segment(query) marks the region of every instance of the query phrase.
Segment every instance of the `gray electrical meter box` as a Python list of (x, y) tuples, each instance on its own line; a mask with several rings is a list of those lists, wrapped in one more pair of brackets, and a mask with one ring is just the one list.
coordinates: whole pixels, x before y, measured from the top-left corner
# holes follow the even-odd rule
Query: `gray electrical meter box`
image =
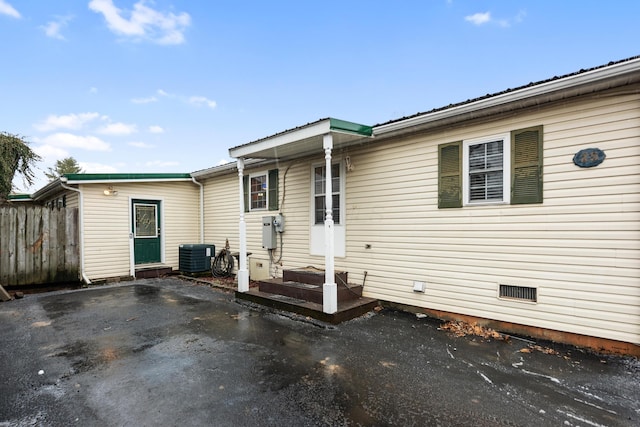
[(276, 233), (274, 224), (275, 216), (263, 216), (262, 219), (263, 228), (262, 229), (262, 244), (263, 248), (268, 249), (275, 249), (277, 246)]

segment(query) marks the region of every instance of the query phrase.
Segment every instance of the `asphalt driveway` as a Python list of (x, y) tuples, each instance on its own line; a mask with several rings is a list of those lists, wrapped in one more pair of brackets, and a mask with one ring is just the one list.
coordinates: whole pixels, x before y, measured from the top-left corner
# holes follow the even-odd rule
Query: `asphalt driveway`
[(399, 312), (384, 311), (332, 327), (236, 303), (232, 294), (188, 281), (173, 278), (140, 280), (118, 285), (36, 295), (0, 304), (0, 426), (152, 426), (217, 425), (226, 426), (453, 425), (486, 426), (499, 425), (640, 426), (640, 363), (633, 358), (596, 355), (573, 348), (539, 343), (537, 348), (517, 339), (506, 341), (469, 336), (457, 337), (439, 328), (439, 322)]

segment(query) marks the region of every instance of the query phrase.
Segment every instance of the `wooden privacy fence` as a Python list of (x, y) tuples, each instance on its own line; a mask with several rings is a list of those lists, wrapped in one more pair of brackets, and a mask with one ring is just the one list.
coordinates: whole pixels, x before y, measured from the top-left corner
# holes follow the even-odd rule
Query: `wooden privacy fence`
[(23, 206), (0, 206), (0, 284), (8, 286), (68, 282), (79, 282), (79, 255), (78, 208), (50, 208), (39, 206), (25, 205)]

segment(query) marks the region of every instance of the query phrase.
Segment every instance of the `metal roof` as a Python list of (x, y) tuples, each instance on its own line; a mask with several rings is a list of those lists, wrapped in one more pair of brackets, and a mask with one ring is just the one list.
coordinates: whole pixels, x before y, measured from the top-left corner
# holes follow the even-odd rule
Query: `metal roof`
[(357, 141), (371, 137), (373, 131), (371, 126), (346, 121), (333, 118), (326, 118), (242, 145), (229, 149), (230, 156), (236, 158), (243, 158), (282, 159), (302, 156), (313, 153), (320, 153), (323, 149), (323, 136), (330, 133), (333, 137), (334, 148), (345, 146)]
[(371, 127), (330, 118), (322, 119), (229, 149), (229, 153), (233, 158), (286, 159), (322, 152), (322, 135), (328, 133), (334, 135), (334, 148), (369, 142), (371, 137), (383, 137), (427, 129), (444, 125), (450, 125), (468, 120), (481, 118), (587, 94), (634, 83), (640, 80), (640, 55), (629, 58), (559, 76), (471, 99), (385, 122)]
[(81, 173), (79, 174), (66, 174), (47, 184), (32, 194), (31, 199), (36, 200), (45, 199), (64, 190), (64, 185), (71, 184), (93, 184), (119, 182), (119, 183), (132, 182), (159, 182), (182, 181), (192, 181), (191, 174), (187, 173), (125, 173), (103, 174), (89, 174)]
[(387, 132), (409, 130), (418, 126), (433, 126), (453, 123), (474, 118), (478, 118), (539, 105), (546, 103), (604, 90), (619, 86), (631, 84), (640, 80), (640, 55), (588, 69), (582, 69), (576, 72), (509, 89), (423, 112), (382, 123), (374, 126), (374, 136), (379, 136)]
[(66, 174), (61, 177), (61, 180), (68, 183), (86, 183), (98, 181), (104, 182), (119, 181), (160, 181), (183, 180), (191, 180), (191, 175), (188, 173), (124, 173), (92, 174), (81, 173), (79, 174)]

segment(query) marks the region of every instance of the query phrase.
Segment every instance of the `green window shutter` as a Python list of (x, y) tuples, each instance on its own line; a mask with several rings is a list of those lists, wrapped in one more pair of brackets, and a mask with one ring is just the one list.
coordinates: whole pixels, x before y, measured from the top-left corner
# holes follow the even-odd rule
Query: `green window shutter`
[(268, 204), (269, 202), (268, 210), (278, 210), (279, 186), (278, 178), (279, 170), (277, 169), (273, 169), (268, 171)]
[(457, 208), (462, 206), (462, 147), (461, 141), (452, 143), (442, 144), (438, 146), (438, 208)]
[(543, 202), (543, 183), (542, 179), (543, 165), (543, 130), (542, 126), (535, 127), (512, 131), (511, 136), (511, 204), (530, 204)]
[(245, 212), (249, 212), (250, 208), (249, 203), (250, 203), (249, 192), (249, 177), (245, 175), (244, 177), (243, 175), (243, 186), (244, 206), (244, 210)]

